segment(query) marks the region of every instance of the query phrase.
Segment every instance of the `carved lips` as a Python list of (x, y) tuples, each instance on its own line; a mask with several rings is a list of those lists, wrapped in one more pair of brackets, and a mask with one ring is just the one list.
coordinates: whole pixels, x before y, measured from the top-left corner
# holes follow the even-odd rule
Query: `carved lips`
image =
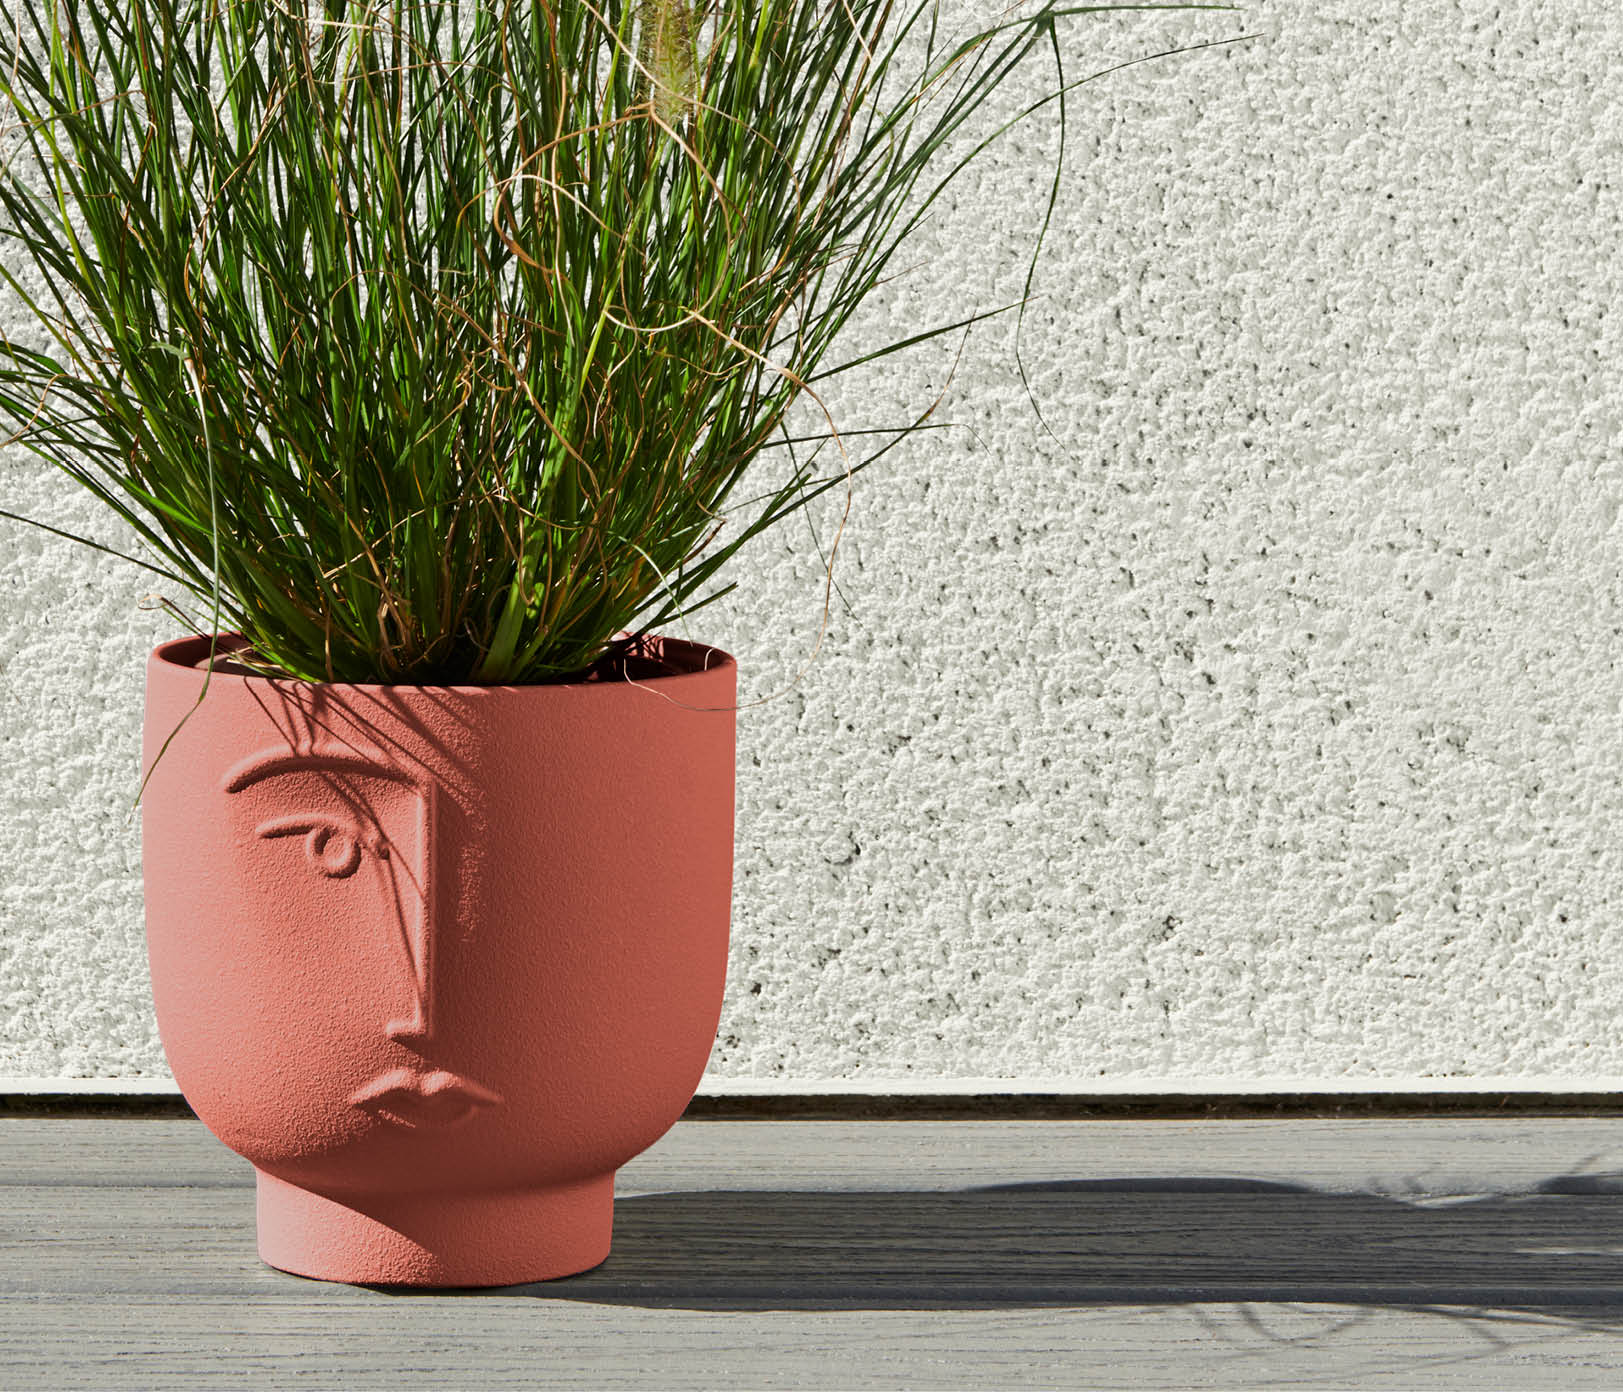
[(386, 1073), (357, 1091), (350, 1099), (352, 1104), (387, 1121), (410, 1128), (446, 1127), (465, 1121), (483, 1108), (502, 1104), (501, 1097), (478, 1084), (442, 1069), (425, 1072), (401, 1068)]

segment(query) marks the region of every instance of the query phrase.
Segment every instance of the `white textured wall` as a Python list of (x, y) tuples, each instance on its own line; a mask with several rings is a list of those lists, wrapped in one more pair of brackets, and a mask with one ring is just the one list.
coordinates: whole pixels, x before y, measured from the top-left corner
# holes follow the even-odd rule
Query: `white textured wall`
[[(1002, 320), (972, 337), (940, 415), (972, 428), (922, 437), (859, 480), (824, 651), (792, 692), (742, 715), (734, 974), (712, 1072), (717, 1079), (1066, 1078), (1078, 1084), (1272, 1078), (1623, 1074), (1623, 727), (1622, 330), (1615, 306), (1623, 289), (1623, 16), (1601, 1), (1326, 5), (1279, 0), (1235, 16), (1148, 15), (1075, 26), (1067, 47), (1103, 65), (1179, 41), (1255, 29), (1261, 41), (1125, 70), (1075, 96), (1067, 179), (1023, 347), (1051, 436), (1026, 405)], [(134, 793), (141, 661), (163, 621), (135, 608), (145, 581), (64, 543), (0, 523), (0, 1074), (50, 1076), (161, 1073), (141, 954)], [(1016, 297), (1055, 140), (1036, 127), (992, 156), (918, 243), (918, 270), (874, 305), (867, 332), (897, 332)], [(756, 546), (727, 611), (695, 617), (694, 634), (738, 653), (746, 698), (786, 686), (816, 638), (823, 586), (810, 528), (798, 521)], [(846, 427), (890, 423), (941, 388), (950, 351), (935, 348), (850, 381), (830, 402)], [(63, 483), (13, 454), (0, 472), (7, 507), (77, 528), (96, 516)]]

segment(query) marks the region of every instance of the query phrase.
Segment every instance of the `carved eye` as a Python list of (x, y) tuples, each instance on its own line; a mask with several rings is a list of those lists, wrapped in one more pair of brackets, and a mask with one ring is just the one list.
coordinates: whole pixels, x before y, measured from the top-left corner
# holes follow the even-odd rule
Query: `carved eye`
[(387, 858), (387, 849), (380, 841), (363, 837), (356, 827), (335, 819), (313, 814), (276, 818), (257, 827), (257, 834), (266, 839), (299, 835), (303, 835), (306, 856), (312, 868), (327, 878), (342, 879), (354, 875), (359, 867), (364, 845), (380, 858)]

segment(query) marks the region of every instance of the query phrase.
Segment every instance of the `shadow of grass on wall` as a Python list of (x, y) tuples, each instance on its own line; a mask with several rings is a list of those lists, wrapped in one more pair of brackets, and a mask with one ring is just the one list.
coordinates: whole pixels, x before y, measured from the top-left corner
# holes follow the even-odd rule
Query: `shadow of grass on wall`
[(710, 1310), (988, 1308), (1029, 1306), (1209, 1302), (1322, 1302), (1405, 1307), (1460, 1306), (1570, 1314), (1588, 1324), (1623, 1324), (1623, 1187), (1590, 1177), (1549, 1180), (1534, 1194), (1412, 1202), (1245, 1180), (1202, 1178), (1057, 1182), (946, 1192), (737, 1191), (632, 1195), (617, 1201), (614, 1252), (604, 1265), (577, 1277), (503, 1292), (604, 1303)]

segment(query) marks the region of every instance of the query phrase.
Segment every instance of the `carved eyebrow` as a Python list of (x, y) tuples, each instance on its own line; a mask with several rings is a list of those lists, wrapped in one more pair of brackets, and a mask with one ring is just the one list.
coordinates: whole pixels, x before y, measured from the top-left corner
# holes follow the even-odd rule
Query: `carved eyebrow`
[(267, 778), (286, 773), (304, 771), (345, 773), (383, 778), (416, 787), (416, 780), (396, 768), (358, 755), (330, 753), (291, 753), (281, 750), (271, 750), (250, 755), (228, 769), (223, 782), (224, 792), (235, 793)]

